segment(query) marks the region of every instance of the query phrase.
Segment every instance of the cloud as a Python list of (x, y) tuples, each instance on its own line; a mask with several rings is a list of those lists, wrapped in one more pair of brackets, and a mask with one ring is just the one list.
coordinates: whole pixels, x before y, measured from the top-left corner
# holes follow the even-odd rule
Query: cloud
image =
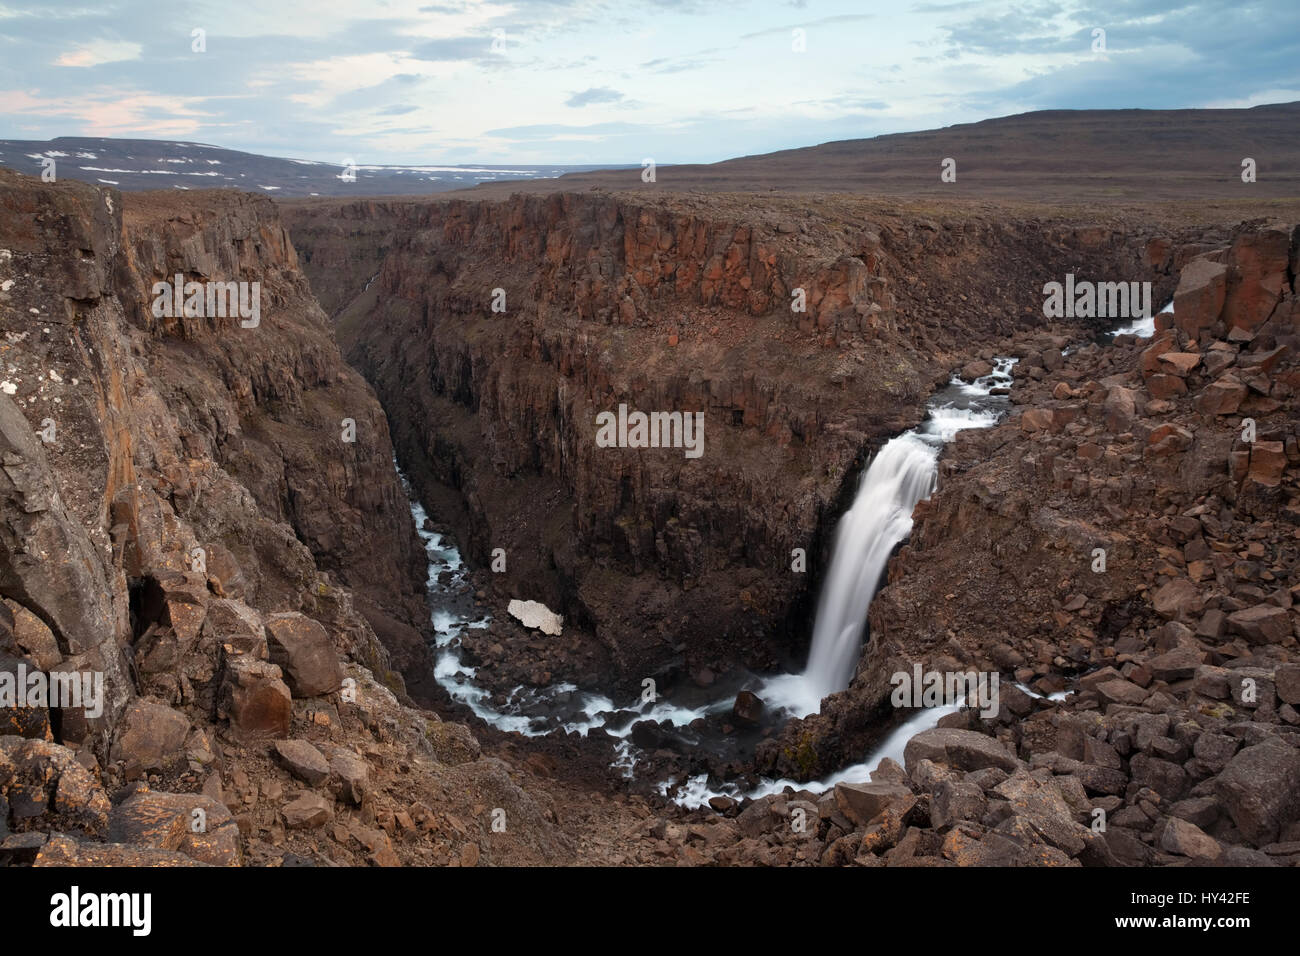
[(61, 55), (54, 63), (58, 66), (86, 68), (108, 63), (114, 63), (139, 59), (143, 49), (140, 43), (125, 41), (97, 40), (79, 46)]
[(565, 101), (565, 105), (571, 107), (582, 107), (593, 104), (606, 103), (615, 103), (623, 100), (624, 96), (621, 92), (607, 87), (594, 87), (573, 94)]
[(822, 18), (808, 22), (770, 28), (740, 35), (740, 40), (751, 39), (764, 36), (784, 34), (789, 35), (793, 29), (807, 29), (812, 27), (840, 23), (859, 21), (873, 18), (873, 14), (842, 14)]
[(458, 61), (475, 60), (487, 56), (501, 55), (492, 51), (493, 38), (490, 33), (485, 35), (451, 37), (432, 40), (414, 47), (411, 52), (415, 59), (430, 61)]
[(704, 68), (708, 64), (719, 62), (720, 58), (713, 55), (723, 52), (722, 48), (714, 47), (678, 56), (660, 57), (641, 63), (639, 68), (658, 74), (669, 74)]

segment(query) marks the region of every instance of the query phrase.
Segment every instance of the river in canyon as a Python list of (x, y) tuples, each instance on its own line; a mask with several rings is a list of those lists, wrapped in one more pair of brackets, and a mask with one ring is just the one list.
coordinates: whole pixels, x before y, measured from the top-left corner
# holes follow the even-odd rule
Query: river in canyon
[[(773, 675), (735, 674), (715, 688), (681, 688), (674, 699), (616, 701), (602, 693), (562, 681), (545, 687), (516, 687), (503, 701), (475, 682), (475, 668), (465, 661), (459, 638), (470, 629), (488, 627), (491, 618), (475, 603), (467, 568), (454, 544), (443, 533), (425, 528), (427, 515), (402, 474), (414, 519), (428, 557), (428, 589), (435, 637), (436, 678), (447, 694), (499, 730), (533, 736), (601, 730), (616, 740), (613, 767), (632, 779), (642, 750), (634, 740), (634, 728), (642, 721), (656, 722), (686, 746), (709, 746), (715, 751), (738, 745), (718, 729), (732, 709), (738, 690), (750, 690), (763, 700), (766, 712), (785, 719), (816, 713), (823, 698), (849, 686), (865, 637), (868, 610), (894, 549), (910, 535), (914, 506), (935, 491), (939, 451), (962, 429), (992, 427), (1007, 413), (1014, 358), (997, 358), (992, 373), (969, 384), (955, 377), (927, 402), (927, 415), (922, 424), (884, 443), (860, 477), (853, 502), (837, 524), (830, 561), (821, 584), (808, 661), (803, 672)], [(961, 705), (923, 708), (891, 730), (863, 760), (815, 783), (767, 779), (745, 789), (734, 783), (711, 785), (707, 773), (658, 781), (658, 792), (686, 807), (701, 806), (714, 795), (759, 797), (788, 787), (822, 792), (841, 781), (863, 781), (886, 756), (901, 762), (906, 741)], [(1155, 318), (1140, 318), (1105, 335), (1153, 335)]]

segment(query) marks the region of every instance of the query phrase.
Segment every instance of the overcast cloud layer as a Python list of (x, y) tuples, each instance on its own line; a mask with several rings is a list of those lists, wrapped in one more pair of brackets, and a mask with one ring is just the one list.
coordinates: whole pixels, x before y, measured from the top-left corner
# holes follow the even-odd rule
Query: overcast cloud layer
[[(1223, 107), (1300, 100), (1300, 3), (1295, 2), (1108, 0), (1001, 2), (626, 0), (386, 0), (269, 0), (265, 2), (0, 2), (0, 138), (43, 139), (63, 135), (185, 139), (277, 156), (363, 163), (577, 163), (704, 162), (833, 140), (934, 127), (1037, 109)], [(195, 30), (205, 31), (206, 52), (193, 52)], [(1106, 52), (1093, 50), (1103, 29)]]

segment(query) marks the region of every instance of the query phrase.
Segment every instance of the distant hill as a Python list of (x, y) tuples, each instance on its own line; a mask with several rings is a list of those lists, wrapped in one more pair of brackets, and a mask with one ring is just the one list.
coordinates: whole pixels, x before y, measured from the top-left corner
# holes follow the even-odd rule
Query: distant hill
[[(842, 193), (945, 199), (1010, 199), (1037, 202), (1189, 200), (1260, 200), (1300, 198), (1300, 106), (1299, 102), (1238, 109), (1039, 111), (931, 130), (840, 141), (706, 164), (659, 165), (653, 185), (642, 182), (640, 167), (489, 165), (361, 166), (353, 183), (341, 180), (342, 165), (270, 157), (187, 142), (61, 137), (47, 141), (0, 140), (0, 163), (30, 174), (39, 174), (43, 155), (55, 158), (58, 175), (130, 190), (227, 187), (264, 192), (278, 198), (421, 195), (473, 188), (476, 196), (495, 198), (515, 192), (550, 192), (595, 189), (727, 192)], [(1243, 158), (1256, 160), (1256, 182), (1247, 184), (1240, 178)], [(941, 162), (955, 160), (956, 182), (941, 182)]]
[(31, 175), (41, 174), (43, 157), (53, 157), (56, 177), (114, 186), (124, 190), (231, 188), (264, 193), (279, 197), (383, 195), (418, 195), (471, 187), (484, 182), (512, 182), (600, 168), (593, 166), (484, 165), (360, 166), (355, 171), (355, 183), (342, 180), (343, 165), (270, 157), (191, 142), (79, 137), (59, 137), (48, 141), (0, 140), (0, 164)]
[[(1037, 202), (1093, 200), (1248, 199), (1300, 198), (1300, 102), (1237, 109), (1040, 111), (932, 130), (841, 141), (701, 165), (659, 166), (653, 186), (641, 183), (640, 169), (575, 173), (556, 180), (517, 186), (485, 186), (478, 193), (606, 188), (756, 192), (835, 192), (917, 197), (1015, 199)], [(956, 182), (940, 182), (941, 162), (947, 157), (956, 160)], [(1257, 161), (1257, 182), (1242, 182), (1242, 160), (1248, 157)]]

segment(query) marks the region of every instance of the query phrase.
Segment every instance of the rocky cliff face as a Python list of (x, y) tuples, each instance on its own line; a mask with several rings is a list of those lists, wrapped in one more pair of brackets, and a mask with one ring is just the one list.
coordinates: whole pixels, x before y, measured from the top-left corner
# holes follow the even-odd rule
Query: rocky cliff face
[[(405, 694), (428, 687), (424, 558), (396, 472), (383, 411), (360, 376), (344, 363), (271, 202), (249, 195), (122, 194), (75, 183), (50, 184), (0, 171), (0, 687), (0, 861), (38, 863), (274, 863), (287, 855), (344, 862), (556, 861), (573, 855), (543, 794), (524, 794), (500, 760), (480, 759), (479, 745), (466, 729), (415, 709)], [(183, 282), (258, 282), (261, 319), (155, 311), (156, 285), (180, 275)], [(35, 672), (88, 675), (103, 681), (104, 707), (23, 692)], [(516, 835), (480, 845), (492, 822), (475, 808), (486, 801), (518, 819)], [(199, 808), (209, 828), (194, 836), (189, 821)]]
[[(774, 200), (755, 206), (733, 198), (635, 197), (598, 194), (513, 198), (506, 202), (316, 202), (286, 205), (286, 222), (351, 361), (373, 383), (389, 414), (399, 454), (426, 500), (449, 518), (472, 559), (485, 567), (498, 547), (506, 553), (507, 573), (491, 576), (498, 603), (514, 597), (543, 600), (602, 643), (624, 679), (636, 680), (678, 662), (695, 674), (736, 664), (768, 668), (805, 639), (812, 606), (808, 582), (819, 570), (826, 541), (866, 454), (881, 440), (916, 422), (925, 396), (959, 364), (992, 354), (1021, 330), (1042, 325), (1041, 286), (1066, 274), (1151, 279), (1159, 294), (1171, 291), (1169, 240), (1124, 230), (1124, 224), (949, 214), (932, 218), (855, 200)], [(633, 450), (596, 446), (596, 416), (623, 403), (633, 410), (701, 412), (706, 423), (703, 456), (689, 460), (680, 449)], [(793, 570), (795, 548), (808, 552), (807, 574)]]

